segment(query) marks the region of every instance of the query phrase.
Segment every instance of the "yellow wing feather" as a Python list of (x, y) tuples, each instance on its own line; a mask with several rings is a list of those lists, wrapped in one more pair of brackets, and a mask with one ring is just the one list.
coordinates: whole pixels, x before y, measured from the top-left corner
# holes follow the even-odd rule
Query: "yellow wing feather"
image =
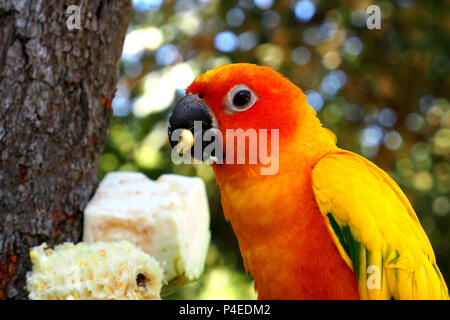
[(415, 213), (408, 200), (397, 184), (385, 172), (369, 161), (351, 152), (343, 151), (323, 157), (316, 165), (313, 171), (313, 188), (317, 204), (326, 221), (333, 238), (343, 258), (355, 272), (358, 282), (361, 299), (449, 299), (448, 290), (443, 278), (437, 266), (433, 249)]

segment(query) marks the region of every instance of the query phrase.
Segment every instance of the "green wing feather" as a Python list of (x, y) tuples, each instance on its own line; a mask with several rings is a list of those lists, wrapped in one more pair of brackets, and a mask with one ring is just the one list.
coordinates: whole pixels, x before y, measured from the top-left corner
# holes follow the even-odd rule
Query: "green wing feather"
[(408, 200), (395, 182), (382, 170), (369, 161), (353, 153), (344, 151), (323, 157), (316, 165), (313, 171), (313, 188), (317, 204), (327, 224), (333, 239), (343, 258), (354, 271), (358, 282), (359, 293), (362, 299), (449, 299), (447, 287), (437, 265), (432, 247), (417, 217)]

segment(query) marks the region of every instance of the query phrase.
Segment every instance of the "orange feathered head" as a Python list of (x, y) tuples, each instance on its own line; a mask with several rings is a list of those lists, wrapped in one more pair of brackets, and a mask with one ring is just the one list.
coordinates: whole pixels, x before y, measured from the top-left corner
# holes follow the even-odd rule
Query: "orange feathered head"
[(201, 75), (187, 88), (186, 93), (200, 96), (213, 112), (218, 121), (219, 129), (224, 133), (226, 129), (247, 129), (251, 128), (278, 129), (282, 130), (282, 134), (287, 135), (292, 132), (296, 125), (299, 113), (298, 106), (294, 101), (307, 99), (300, 89), (279, 73), (267, 67), (241, 63), (226, 65), (211, 70)]
[[(272, 128), (278, 130), (280, 153), (284, 146), (292, 142), (293, 137), (298, 135), (299, 129), (303, 128), (303, 136), (306, 141), (313, 138), (315, 134), (310, 128), (313, 123), (320, 128), (320, 123), (316, 117), (314, 111), (306, 102), (306, 97), (302, 91), (281, 74), (267, 67), (244, 63), (225, 65), (211, 70), (199, 76), (186, 90), (187, 95), (177, 103), (169, 119), (169, 140), (173, 131), (180, 128), (194, 130), (194, 121), (201, 121), (203, 130), (214, 128), (219, 130), (223, 137), (222, 145), (223, 150), (227, 150), (227, 130), (236, 130), (241, 129), (245, 131), (252, 129), (259, 133), (261, 129), (267, 129), (267, 139), (270, 140)], [(246, 145), (246, 161), (251, 151)], [(176, 145), (176, 141), (171, 141), (172, 145)], [(203, 148), (207, 145), (204, 141)], [(241, 169), (246, 167), (241, 165)]]

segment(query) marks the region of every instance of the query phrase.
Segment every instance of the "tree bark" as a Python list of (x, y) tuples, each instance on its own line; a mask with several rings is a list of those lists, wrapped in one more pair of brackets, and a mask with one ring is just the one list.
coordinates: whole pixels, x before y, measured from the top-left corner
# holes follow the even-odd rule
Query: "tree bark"
[[(26, 299), (25, 278), (26, 272), (31, 270), (29, 248), (45, 242), (50, 246), (67, 241), (79, 242), (82, 230), (82, 213), (96, 186), (98, 160), (102, 152), (111, 115), (111, 101), (115, 92), (118, 75), (118, 65), (131, 8), (131, 0), (0, 0), (0, 299)], [(71, 5), (80, 5), (81, 29), (69, 30), (66, 24), (70, 14), (65, 11)]]

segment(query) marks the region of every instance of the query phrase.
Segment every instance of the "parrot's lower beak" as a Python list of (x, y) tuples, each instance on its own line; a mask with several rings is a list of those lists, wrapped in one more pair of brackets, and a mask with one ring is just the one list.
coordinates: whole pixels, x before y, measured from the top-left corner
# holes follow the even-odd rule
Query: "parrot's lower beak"
[[(177, 103), (169, 117), (168, 122), (168, 134), (170, 143), (173, 148), (177, 147), (178, 150), (183, 153), (191, 150), (191, 155), (202, 161), (203, 161), (203, 151), (210, 142), (208, 141), (203, 141), (204, 132), (217, 127), (214, 115), (204, 101), (197, 96), (192, 94), (188, 94)], [(199, 155), (194, 153), (194, 145), (201, 146)], [(186, 138), (190, 135), (188, 131), (192, 133), (191, 138)], [(183, 142), (184, 145), (180, 146)]]

